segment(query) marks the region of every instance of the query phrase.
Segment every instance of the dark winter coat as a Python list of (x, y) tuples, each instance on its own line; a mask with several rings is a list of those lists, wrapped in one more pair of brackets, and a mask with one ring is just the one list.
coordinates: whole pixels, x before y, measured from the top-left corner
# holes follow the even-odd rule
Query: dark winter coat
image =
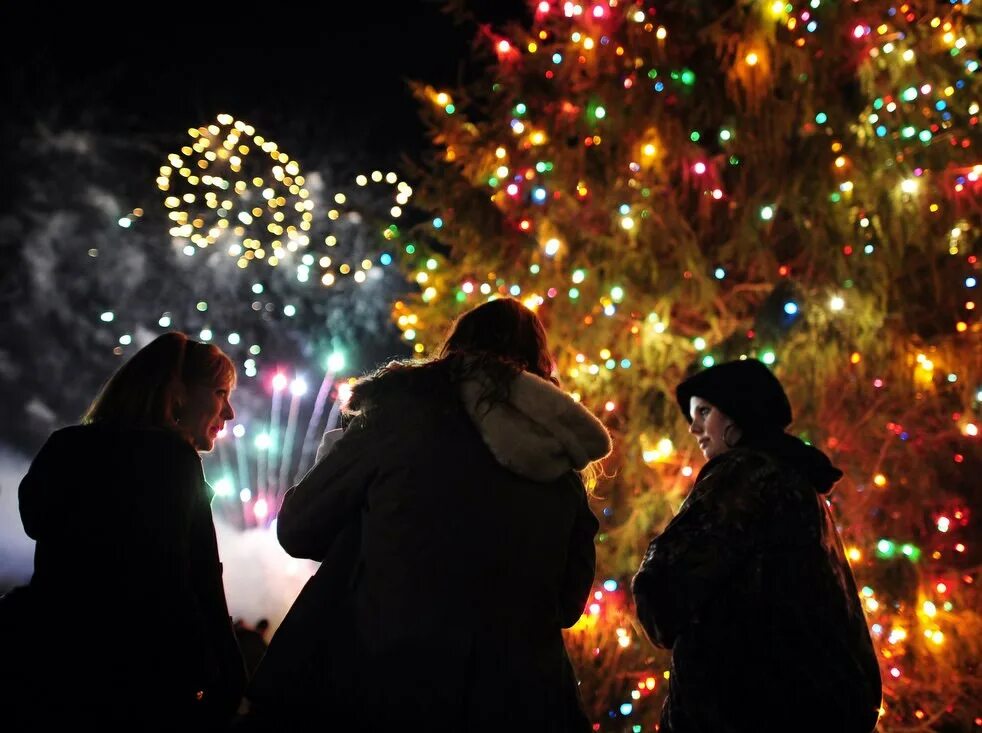
[(228, 720), (234, 714), (244, 687), (244, 669), (229, 618), (207, 489), (199, 457), (191, 446), (171, 431), (93, 426), (68, 427), (53, 434), (38, 454), (19, 488), (20, 512), (26, 533), (36, 540), (34, 573), (29, 585), (17, 640), (3, 666), (18, 669), (18, 680), (2, 709), (19, 709), (30, 721), (68, 718), (78, 724), (91, 720), (106, 729), (132, 724), (132, 729), (183, 727), (195, 729)]
[(661, 719), (663, 733), (710, 733), (788, 731), (799, 733), (867, 733), (875, 727), (881, 698), (879, 670), (855, 584), (825, 499), (816, 492), (828, 490), (829, 464), (822, 453), (808, 449), (814, 458), (791, 466), (770, 451), (738, 447), (707, 462), (677, 516), (650, 545), (633, 585), (639, 619), (653, 642), (672, 651), (669, 691)]
[(609, 452), (609, 437), (598, 420), (550, 383), (523, 372), (512, 385), (510, 400), (488, 411), (477, 404), (475, 383), (454, 384), (445, 365), (395, 370), (357, 385), (352, 401), (363, 407), (332, 450), (287, 496), (278, 519), (278, 536), (292, 556), (326, 560), (315, 578), (304, 592), (271, 642), (267, 661), (276, 658), (278, 641), (302, 651), (302, 639), (321, 646), (321, 685), (306, 703), (329, 703), (318, 723), (344, 721), (343, 730), (570, 731), (589, 730), (560, 630), (577, 622), (587, 600), (595, 570), (594, 536), (598, 527), (575, 469)]

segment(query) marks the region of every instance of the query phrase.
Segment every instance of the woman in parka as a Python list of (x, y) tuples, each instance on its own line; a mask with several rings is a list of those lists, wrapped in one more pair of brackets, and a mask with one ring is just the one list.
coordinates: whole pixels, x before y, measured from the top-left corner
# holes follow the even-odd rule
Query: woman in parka
[(842, 474), (821, 451), (784, 432), (792, 419), (791, 407), (779, 381), (759, 360), (743, 360), (721, 364), (696, 374), (677, 386), (677, 401), (707, 461), (675, 519), (650, 544), (633, 584), (638, 617), (652, 642), (673, 652), (668, 692), (662, 714), (661, 733), (759, 733), (763, 731), (794, 731), (798, 733), (867, 733), (875, 727), (881, 700), (880, 673), (861, 604), (826, 497)]
[(327, 455), (286, 496), (277, 524), (279, 541), (292, 556), (324, 560), (320, 590), (314, 577), (283, 622), (290, 636), (274, 637), (259, 676), (296, 681), (298, 666), (318, 681), (305, 700), (293, 695), (290, 710), (264, 708), (264, 719), (292, 716), (318, 728), (334, 723), (338, 730), (525, 731), (589, 731), (561, 632), (580, 618), (592, 584), (595, 567), (594, 537), (598, 527), (577, 471), (610, 452), (610, 439), (602, 423), (555, 385), (544, 330), (535, 314), (513, 299), (500, 299), (478, 306), (457, 319), (438, 358), (424, 363), (393, 363), (356, 385), (347, 408), (351, 423)]

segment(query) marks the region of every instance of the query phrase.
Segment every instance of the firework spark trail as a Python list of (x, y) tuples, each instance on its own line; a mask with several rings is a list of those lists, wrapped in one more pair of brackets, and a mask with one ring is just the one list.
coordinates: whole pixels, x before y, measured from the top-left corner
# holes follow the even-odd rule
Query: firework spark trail
[[(251, 484), (251, 478), (248, 467), (247, 461), (246, 450), (242, 441), (244, 437), (244, 430), (241, 437), (233, 433), (238, 470), (239, 480), (239, 490), (249, 488)], [(243, 525), (245, 526), (246, 515), (245, 510), (244, 503), (239, 501), (242, 511)], [(238, 491), (237, 496), (233, 498), (238, 499)]]
[(234, 491), (234, 486), (231, 477), (232, 475), (228, 458), (228, 451), (230, 450), (225, 444), (224, 438), (226, 434), (224, 431), (219, 434), (214, 446), (214, 453), (217, 455), (220, 468), (220, 472), (218, 480), (211, 482), (211, 487), (213, 492), (210, 498), (214, 510), (215, 503), (226, 496), (226, 491)]
[(333, 404), (325, 427), (325, 431), (339, 427), (339, 420), (342, 403), (340, 399), (336, 399)]
[(266, 486), (266, 462), (268, 458), (268, 446), (261, 447), (257, 444), (258, 454), (256, 462), (257, 467), (256, 474), (256, 478), (254, 494), (258, 499), (265, 496)]
[(292, 462), (295, 435), (301, 398), (307, 388), (303, 381), (298, 376), (291, 385), (291, 396), (284, 445), (281, 455), (278, 479), (276, 489), (276, 505), (277, 509), (287, 488), (288, 471)]
[(282, 398), (282, 390), (285, 386), (286, 377), (279, 373), (274, 376), (270, 424), (268, 432), (269, 444), (265, 451), (266, 455), (266, 462), (265, 483), (263, 489), (263, 496), (268, 502), (270, 497), (276, 493), (276, 465), (272, 457), (275, 442), (279, 436), (279, 426)]
[(326, 399), (334, 383), (334, 372), (330, 368), (325, 373), (316, 397), (312, 413), (305, 432), (298, 469), (293, 479), (294, 483), (300, 479), (308, 467), (311, 454), (315, 448), (313, 440), (314, 434), (318, 427), (322, 416)]

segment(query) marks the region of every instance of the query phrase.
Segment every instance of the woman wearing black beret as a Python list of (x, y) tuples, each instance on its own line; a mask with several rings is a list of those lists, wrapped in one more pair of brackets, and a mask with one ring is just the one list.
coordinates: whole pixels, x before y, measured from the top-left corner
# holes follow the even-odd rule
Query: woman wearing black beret
[(632, 584), (639, 618), (653, 644), (672, 650), (670, 681), (660, 729), (663, 733), (706, 733), (780, 731), (836, 733), (869, 733), (876, 725), (881, 699), (880, 673), (861, 604), (826, 497), (842, 474), (822, 452), (784, 431), (793, 418), (789, 401), (778, 379), (758, 360), (726, 362), (696, 374), (678, 385), (676, 398), (707, 461), (676, 517), (652, 541)]

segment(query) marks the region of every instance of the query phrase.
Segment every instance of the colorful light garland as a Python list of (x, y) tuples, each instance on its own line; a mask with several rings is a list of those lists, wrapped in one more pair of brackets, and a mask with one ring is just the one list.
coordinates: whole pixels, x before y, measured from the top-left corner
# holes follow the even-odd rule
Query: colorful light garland
[[(437, 160), (421, 195), (434, 218), (404, 241), (403, 261), (420, 294), (397, 302), (394, 317), (416, 353), (427, 354), (456, 312), (492, 297), (513, 296), (539, 311), (548, 324), (565, 385), (606, 420), (618, 437), (617, 479), (604, 483), (596, 505), (608, 521), (599, 539), (613, 569), (629, 573), (638, 525), (653, 533), (693, 474), (694, 454), (668, 404), (658, 402), (688, 363), (707, 367), (725, 358), (757, 358), (791, 376), (817, 367), (801, 362), (800, 351), (833, 365), (828, 405), (847, 398), (893, 418), (887, 430), (870, 419), (843, 420), (828, 412), (810, 415), (824, 447), (845, 460), (851, 473), (836, 493), (835, 508), (852, 522), (844, 530), (885, 667), (884, 730), (967, 714), (947, 707), (952, 695), (930, 686), (937, 664), (953, 674), (973, 645), (956, 627), (973, 623), (974, 572), (951, 572), (966, 561), (967, 507), (941, 508), (930, 526), (891, 527), (916, 498), (910, 492), (928, 440), (955, 466), (977, 458), (982, 364), (967, 340), (982, 332), (972, 291), (977, 285), (981, 161), (977, 153), (979, 98), (977, 33), (968, 4), (757, 2), (698, 24), (699, 9), (682, 3), (536, 2), (532, 29), (513, 27), (504, 35), (485, 31), (497, 59), (483, 80), (485, 91), (417, 89), (435, 129)], [(593, 702), (597, 730), (639, 730), (658, 716), (632, 698), (658, 670), (634, 668), (621, 656), (602, 672), (624, 683)], [(932, 334), (902, 342), (881, 314), (886, 307), (907, 313), (921, 298), (897, 283), (917, 251), (934, 277), (946, 277)], [(912, 604), (886, 581), (905, 565), (924, 574), (932, 593)], [(627, 637), (588, 612), (568, 640), (590, 627), (605, 644), (621, 647)], [(816, 170), (814, 176), (772, 167), (784, 145), (798, 152), (786, 165)], [(959, 404), (950, 425), (936, 424), (930, 405)], [(791, 220), (802, 245), (782, 256)], [(960, 667), (954, 690), (971, 690), (975, 684)], [(632, 634), (626, 647), (643, 657), (647, 648)], [(855, 452), (881, 442), (880, 458)], [(900, 660), (926, 653), (920, 669)], [(460, 195), (460, 181), (469, 182), (475, 198)], [(577, 654), (581, 669), (590, 670), (589, 654)], [(819, 410), (806, 390), (794, 396)], [(953, 537), (953, 511), (965, 520)], [(940, 250), (951, 262), (930, 260)], [(480, 193), (491, 210), (474, 203)], [(477, 100), (465, 109), (454, 100)]]

